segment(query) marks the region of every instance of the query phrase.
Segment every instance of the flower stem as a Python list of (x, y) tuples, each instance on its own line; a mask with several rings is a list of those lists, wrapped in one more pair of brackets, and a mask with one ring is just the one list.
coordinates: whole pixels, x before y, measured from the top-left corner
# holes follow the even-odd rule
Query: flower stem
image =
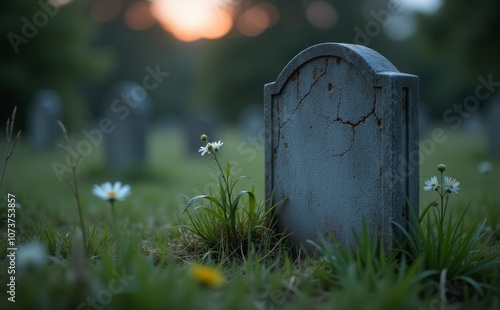
[(442, 230), (444, 219), (444, 198), (445, 193), (443, 189), (443, 173), (441, 170), (440, 185), (441, 183), (440, 194), (441, 204), (440, 213), (440, 217), (439, 222), (440, 220), (440, 226)]
[(438, 193), (440, 196), (441, 203), (440, 206), (439, 214), (438, 235), (438, 265), (439, 263), (440, 265), (443, 252), (442, 250), (444, 239), (444, 231), (443, 227), (444, 221), (444, 201), (443, 180), (443, 173), (444, 172), (440, 171), (440, 187)]
[[(231, 230), (234, 236), (235, 234), (236, 236), (236, 223), (235, 214), (233, 217), (232, 206), (232, 195), (229, 184), (229, 175), (226, 177), (222, 168), (216, 156), (215, 151), (213, 151), (213, 157), (216, 162), (218, 166), (224, 182), (225, 188), (227, 195), (227, 205), (229, 208), (229, 210), (224, 210), (225, 212), (224, 216), (226, 221), (228, 220), (227, 212), (229, 211), (229, 218), (231, 225)], [(230, 237), (230, 231), (228, 231), (228, 237)]]
[(83, 248), (86, 254), (87, 250), (87, 245), (86, 232), (83, 217), (82, 211), (79, 194), (77, 177), (76, 176), (76, 165), (75, 165), (73, 166), (72, 167), (72, 171), (74, 187), (74, 193), (76, 200), (78, 211), (79, 212), (80, 224), (82, 230), (83, 240)]
[(115, 209), (115, 201), (114, 199), (110, 199), (112, 200), (108, 200), (110, 201), (111, 209), (111, 222), (113, 226), (115, 223), (116, 216)]
[(226, 179), (226, 177), (220, 164), (215, 154), (214, 153), (214, 158), (218, 166), (224, 181), (226, 189), (226, 191), (228, 195), (228, 202), (231, 202), (232, 200), (231, 194), (232, 194), (230, 190), (228, 182), (228, 175)]

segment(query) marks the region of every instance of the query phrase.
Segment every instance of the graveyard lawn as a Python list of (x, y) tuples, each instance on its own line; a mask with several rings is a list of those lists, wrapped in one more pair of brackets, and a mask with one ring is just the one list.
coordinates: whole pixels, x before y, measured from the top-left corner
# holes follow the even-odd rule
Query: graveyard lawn
[[(165, 309), (308, 309), (498, 309), (500, 302), (500, 266), (490, 268), (485, 281), (494, 288), (484, 290), (482, 296), (472, 288), (458, 290), (452, 283), (421, 281), (422, 270), (412, 265), (405, 267), (403, 260), (394, 265), (382, 262), (375, 257), (359, 271), (356, 266), (356, 260), (348, 261), (343, 275), (334, 270), (318, 268), (323, 262), (303, 254), (292, 258), (284, 244), (277, 244), (264, 254), (255, 248), (242, 255), (227, 255), (220, 259), (219, 253), (197, 251), (195, 240), (179, 232), (179, 225), (188, 223), (182, 213), (187, 199), (210, 190), (212, 163), (198, 153), (196, 149), (186, 150), (186, 137), (177, 130), (155, 130), (150, 138), (151, 146), (147, 167), (115, 170), (102, 166), (103, 150), (99, 149), (84, 159), (78, 171), (79, 186), (91, 250), (86, 256), (79, 245), (77, 207), (66, 183), (59, 182), (52, 169), (53, 160), (64, 163), (64, 153), (59, 150), (46, 150), (34, 153), (27, 142), (21, 141), (8, 164), (6, 176), (1, 189), (0, 216), (3, 224), (7, 219), (7, 193), (16, 195), (16, 243), (18, 247), (27, 242), (36, 241), (44, 246), (29, 248), (31, 263), (21, 263), (16, 274), (16, 303), (7, 300), (8, 259), (6, 225), (2, 224), (0, 276), (4, 288), (0, 294), (0, 309), (134, 309), (138, 308)], [(424, 180), (438, 174), (436, 168), (439, 163), (446, 163), (448, 173), (460, 181), (460, 193), (450, 198), (450, 212), (454, 217), (470, 203), (466, 224), (487, 217), (486, 225), (492, 229), (500, 224), (500, 173), (500, 158), (490, 158), (486, 136), (479, 137), (450, 131), (447, 143), (440, 144), (433, 154), (424, 158), (420, 173), (420, 191), (421, 210), (437, 198), (431, 193), (422, 191)], [(260, 145), (255, 147), (256, 158), (251, 158), (240, 150), (249, 148), (248, 138), (234, 129), (227, 129), (212, 138), (225, 142), (219, 155), (222, 162), (232, 161), (234, 174), (251, 176), (251, 180), (242, 180), (242, 187), (248, 188), (255, 184), (255, 196), (262, 201), (264, 193), (264, 155)], [(113, 228), (109, 224), (110, 209), (108, 203), (92, 195), (92, 186), (106, 182), (120, 181), (131, 186), (131, 194), (115, 206), (117, 223)], [(500, 236), (498, 228), (494, 237), (482, 239), (479, 250), (500, 253)], [(493, 172), (484, 176), (478, 172), (478, 163), (487, 159), (492, 162)], [(206, 266), (202, 276), (194, 276), (192, 264)], [(336, 275), (333, 284), (322, 280), (325, 273)]]

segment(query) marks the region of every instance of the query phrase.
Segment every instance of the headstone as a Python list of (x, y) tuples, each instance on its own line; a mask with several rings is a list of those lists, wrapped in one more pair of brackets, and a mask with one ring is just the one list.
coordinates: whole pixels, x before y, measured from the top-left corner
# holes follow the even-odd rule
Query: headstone
[(30, 142), (33, 147), (40, 149), (55, 146), (61, 135), (61, 130), (57, 122), (57, 121), (61, 119), (62, 109), (60, 98), (56, 91), (49, 89), (41, 89), (35, 93), (32, 103), (28, 112), (28, 132)]
[(151, 104), (149, 96), (146, 90), (140, 85), (134, 82), (126, 82), (121, 82), (114, 86), (105, 101), (105, 117), (111, 121), (112, 125), (108, 126), (112, 129), (109, 133), (104, 133), (105, 149), (105, 155), (107, 164), (112, 167), (129, 167), (135, 165), (140, 165), (145, 162), (147, 153), (147, 139), (150, 109)]
[(241, 111), (239, 117), (239, 125), (243, 133), (246, 137), (250, 136), (254, 137), (259, 135), (260, 131), (264, 129), (264, 121), (263, 108), (261, 104), (251, 104), (245, 106)]
[(359, 236), (364, 216), (370, 235), (378, 234), (387, 249), (393, 248), (396, 240), (403, 236), (395, 226), (393, 221), (407, 228), (414, 224), (410, 213), (418, 211), (419, 178), (418, 167), (418, 77), (401, 73), (382, 55), (364, 46), (332, 43), (325, 43), (310, 47), (299, 54), (285, 67), (275, 82), (266, 85), (264, 89), (266, 134), (266, 196), (276, 202), (284, 200), (276, 209), (275, 222), (277, 230), (286, 232), (288, 240), (297, 247), (302, 245), (309, 249), (314, 249), (306, 240), (319, 241), (322, 234), (332, 234), (341, 246), (354, 246), (353, 228)]
[(463, 132), (467, 134), (472, 135), (480, 136), (484, 134), (484, 126), (482, 118), (480, 114), (478, 113), (471, 113), (468, 117), (463, 120)]
[(496, 96), (490, 100), (488, 104), (485, 108), (486, 114), (486, 119), (485, 125), (488, 137), (490, 152), (495, 155), (500, 155), (500, 96)]

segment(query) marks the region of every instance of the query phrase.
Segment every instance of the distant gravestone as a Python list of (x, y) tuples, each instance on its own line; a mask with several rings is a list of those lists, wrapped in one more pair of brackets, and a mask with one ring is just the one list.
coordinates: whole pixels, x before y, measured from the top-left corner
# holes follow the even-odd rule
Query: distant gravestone
[(425, 135), (428, 131), (431, 126), (432, 121), (431, 114), (427, 106), (420, 104), (419, 107), (419, 136), (421, 137)]
[(365, 46), (331, 43), (325, 43), (310, 47), (299, 54), (284, 68), (276, 81), (265, 86), (266, 160), (266, 196), (276, 202), (284, 200), (278, 207), (275, 216), (276, 228), (287, 233), (291, 244), (312, 249), (307, 240), (319, 241), (319, 235), (332, 234), (342, 246), (352, 246), (355, 241), (351, 230), (361, 233), (362, 218), (365, 218), (370, 235), (378, 234), (386, 248), (394, 248), (394, 241), (403, 238), (393, 221), (407, 228), (412, 224), (410, 211), (418, 212), (419, 177), (418, 168), (418, 78), (413, 75), (402, 74), (383, 56)]
[(111, 120), (114, 129), (111, 132), (104, 135), (106, 161), (109, 166), (114, 167), (129, 167), (135, 165), (140, 165), (145, 162), (147, 153), (147, 136), (149, 124), (149, 116), (151, 103), (147, 91), (140, 85), (134, 82), (119, 82), (111, 91), (105, 101), (105, 117)]
[(199, 137), (203, 134), (206, 134), (209, 138), (213, 140), (218, 139), (216, 136), (217, 129), (219, 128), (219, 119), (216, 112), (210, 109), (206, 109), (203, 111), (199, 111), (193, 115), (189, 116), (189, 118), (185, 123), (185, 132), (187, 135), (186, 139), (187, 143), (187, 150), (186, 150), (188, 154), (197, 154), (192, 151), (194, 150), (198, 150), (201, 142)]
[(61, 119), (62, 109), (60, 98), (56, 91), (49, 89), (42, 89), (35, 93), (32, 103), (28, 112), (28, 133), (30, 142), (32, 146), (39, 149), (54, 146), (60, 137), (61, 130), (57, 122), (57, 121)]
[(239, 117), (239, 125), (242, 131), (245, 136), (258, 136), (260, 132), (264, 129), (264, 119), (262, 105), (260, 104), (251, 104), (245, 106), (241, 111)]
[(486, 112), (486, 128), (489, 142), (490, 152), (495, 155), (500, 155), (500, 96), (495, 96), (489, 103), (485, 108)]

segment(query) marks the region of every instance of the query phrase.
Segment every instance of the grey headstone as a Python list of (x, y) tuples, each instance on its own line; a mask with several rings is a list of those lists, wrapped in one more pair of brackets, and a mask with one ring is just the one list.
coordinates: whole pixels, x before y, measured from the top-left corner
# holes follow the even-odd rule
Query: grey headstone
[(42, 89), (35, 93), (32, 103), (28, 112), (28, 132), (31, 145), (36, 148), (45, 148), (55, 146), (61, 135), (61, 129), (58, 124), (57, 121), (61, 119), (62, 109), (60, 98), (56, 91), (49, 89)]
[(307, 240), (319, 241), (319, 234), (331, 233), (342, 246), (352, 246), (354, 242), (352, 229), (361, 234), (362, 217), (365, 217), (369, 233), (378, 234), (387, 249), (394, 248), (394, 241), (402, 237), (399, 230), (393, 225), (393, 221), (407, 228), (413, 224), (410, 213), (418, 210), (419, 179), (418, 164), (418, 77), (401, 73), (383, 56), (365, 46), (331, 43), (325, 43), (310, 47), (299, 54), (285, 67), (275, 82), (266, 85), (264, 89), (266, 134), (266, 196), (276, 202), (285, 199), (276, 212), (276, 226), (279, 231), (286, 231), (292, 244), (312, 249)]
[(488, 104), (485, 108), (486, 112), (486, 123), (485, 125), (488, 137), (489, 145), (491, 153), (495, 155), (500, 155), (500, 96), (496, 96), (490, 100)]
[(147, 153), (147, 136), (149, 124), (149, 118), (151, 102), (147, 91), (140, 85), (134, 82), (119, 82), (111, 91), (105, 101), (105, 118), (110, 119), (114, 127), (110, 133), (104, 134), (106, 163), (112, 167), (128, 167), (134, 165), (140, 165), (145, 162)]

